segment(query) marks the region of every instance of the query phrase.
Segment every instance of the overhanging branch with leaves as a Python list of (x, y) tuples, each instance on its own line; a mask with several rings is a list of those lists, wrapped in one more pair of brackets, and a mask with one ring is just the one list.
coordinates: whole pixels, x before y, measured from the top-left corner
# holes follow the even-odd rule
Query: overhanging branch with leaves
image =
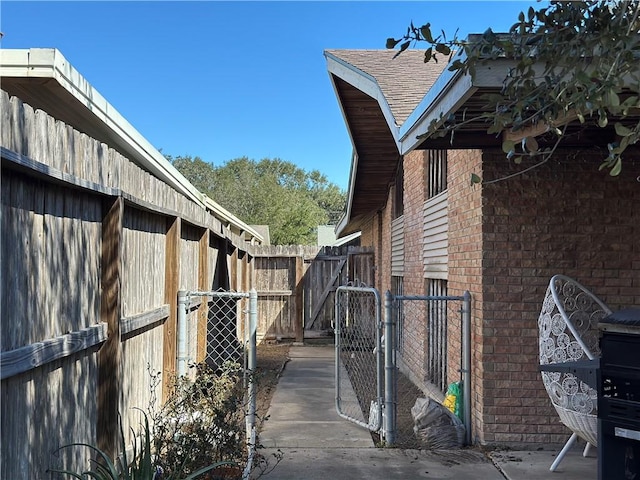
[[(398, 55), (416, 44), (427, 44), (424, 61), (449, 61), (449, 70), (476, 78), (478, 69), (500, 59), (511, 60), (498, 93), (486, 95), (487, 107), (482, 114), (469, 119), (465, 114), (432, 120), (425, 137), (450, 135), (453, 141), (455, 131), (472, 122), (485, 122), (487, 134), (501, 136), (503, 152), (517, 163), (523, 156), (542, 157), (534, 167), (545, 163), (567, 136), (569, 124), (613, 130), (616, 139), (606, 144), (607, 155), (599, 166), (614, 176), (621, 174), (624, 152), (640, 140), (640, 5), (638, 1), (619, 1), (590, 0), (578, 2), (552, 2), (539, 9), (530, 8), (520, 15), (507, 34), (496, 34), (489, 28), (482, 34), (460, 39), (457, 33), (449, 40), (444, 31), (434, 37), (430, 23), (417, 27), (412, 23), (403, 37), (387, 39), (387, 48), (398, 48)], [(541, 148), (536, 137), (543, 135), (555, 137), (546, 148)]]

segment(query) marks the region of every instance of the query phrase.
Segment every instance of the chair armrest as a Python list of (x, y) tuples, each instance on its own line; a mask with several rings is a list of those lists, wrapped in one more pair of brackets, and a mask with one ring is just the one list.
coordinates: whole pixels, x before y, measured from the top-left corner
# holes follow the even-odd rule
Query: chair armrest
[(591, 360), (583, 360), (571, 362), (556, 363), (552, 363), (539, 366), (539, 370), (549, 372), (571, 373), (579, 379), (591, 387), (597, 390), (597, 377), (600, 366), (600, 358), (596, 358)]

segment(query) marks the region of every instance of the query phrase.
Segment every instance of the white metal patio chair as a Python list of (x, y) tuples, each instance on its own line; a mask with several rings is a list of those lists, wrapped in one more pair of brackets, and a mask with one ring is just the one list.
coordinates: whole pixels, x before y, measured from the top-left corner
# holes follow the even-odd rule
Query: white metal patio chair
[[(540, 365), (559, 364), (599, 358), (600, 354), (598, 324), (601, 319), (611, 314), (611, 310), (589, 290), (576, 281), (564, 275), (556, 275), (551, 278), (538, 321)], [(587, 442), (583, 455), (587, 455), (590, 445), (597, 446), (597, 391), (572, 373), (549, 371), (542, 371), (542, 379), (547, 392), (563, 424), (571, 430), (572, 434), (550, 467), (550, 471), (555, 471), (565, 455), (579, 437)]]

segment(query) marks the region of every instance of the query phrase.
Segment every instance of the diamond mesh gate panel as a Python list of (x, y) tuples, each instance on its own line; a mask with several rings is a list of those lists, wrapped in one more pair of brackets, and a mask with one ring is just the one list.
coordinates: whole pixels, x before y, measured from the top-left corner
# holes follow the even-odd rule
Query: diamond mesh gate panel
[(373, 431), (379, 430), (381, 426), (382, 390), (382, 361), (380, 323), (380, 301), (376, 291), (372, 289), (353, 287), (339, 287), (336, 293), (336, 339), (337, 359), (336, 374), (338, 398), (337, 405), (339, 414), (346, 418)]
[(205, 354), (205, 362), (213, 368), (220, 368), (225, 362), (230, 361), (244, 364), (244, 358), (245, 350), (239, 320), (243, 320), (242, 309), (243, 300), (232, 297), (220, 297), (212, 296), (208, 306), (207, 338)]
[(221, 291), (217, 292), (188, 292), (186, 321), (187, 327), (186, 363), (189, 367), (203, 362), (215, 370), (219, 370), (225, 362), (234, 362), (245, 366), (246, 346), (248, 339), (248, 294), (233, 292)]

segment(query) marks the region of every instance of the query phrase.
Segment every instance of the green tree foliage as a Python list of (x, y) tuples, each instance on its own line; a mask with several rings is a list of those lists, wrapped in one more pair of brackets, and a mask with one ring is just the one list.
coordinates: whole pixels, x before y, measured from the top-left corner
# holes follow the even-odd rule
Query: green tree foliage
[(248, 224), (269, 224), (271, 239), (273, 244), (315, 244), (317, 226), (323, 224), (336, 224), (345, 206), (346, 194), (336, 185), (328, 181), (325, 175), (316, 170), (308, 172), (289, 162), (276, 158), (257, 161), (244, 157), (231, 160), (218, 167), (204, 161), (196, 156), (172, 157), (168, 156), (168, 160), (199, 190), (226, 209)]
[[(480, 118), (464, 119), (463, 123), (482, 121), (487, 123), (487, 133), (496, 134), (506, 131), (517, 132), (542, 122), (553, 137), (550, 148), (541, 148), (534, 137), (526, 137), (518, 144), (508, 141), (503, 142), (503, 149), (509, 158), (519, 161), (523, 155), (541, 157), (540, 165), (549, 159), (555, 149), (567, 135), (566, 126), (570, 120), (604, 129), (613, 122), (617, 139), (608, 145), (608, 152), (600, 168), (607, 169), (613, 177), (621, 172), (623, 152), (640, 139), (640, 24), (638, 0), (588, 0), (565, 2), (553, 1), (537, 9), (531, 7), (521, 13), (507, 34), (496, 34), (490, 29), (475, 38), (471, 36), (469, 41), (457, 38), (447, 39), (445, 32), (435, 37), (429, 23), (416, 28), (412, 23), (403, 37), (387, 39), (387, 48), (399, 48), (399, 54), (415, 43), (426, 44), (425, 63), (444, 57), (453, 60), (449, 69), (474, 75), (478, 66), (502, 57), (513, 60), (512, 66), (505, 74), (501, 92), (490, 96), (486, 113)], [(440, 127), (442, 122), (436, 121), (431, 126), (431, 134), (445, 135), (457, 128), (460, 123)]]

